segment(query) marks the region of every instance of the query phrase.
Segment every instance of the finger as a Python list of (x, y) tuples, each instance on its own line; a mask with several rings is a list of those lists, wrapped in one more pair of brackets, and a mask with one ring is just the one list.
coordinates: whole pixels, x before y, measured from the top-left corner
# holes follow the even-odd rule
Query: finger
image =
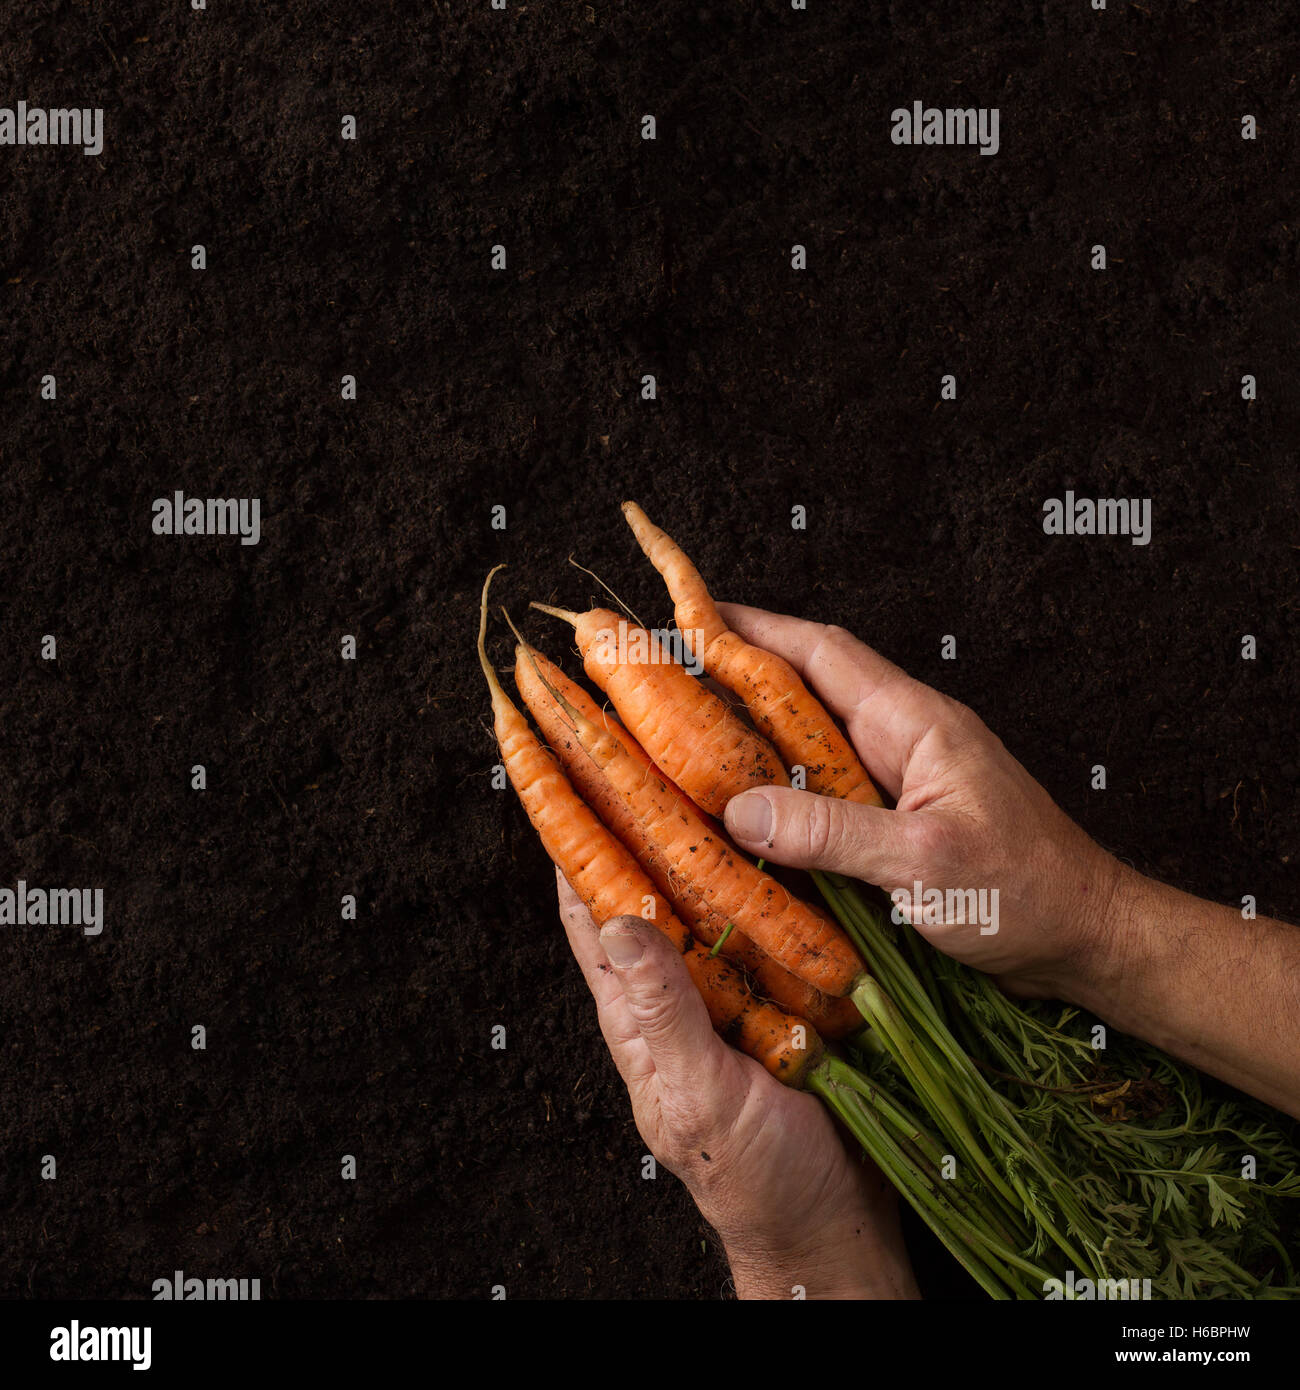
[(598, 928), (588, 909), (572, 888), (558, 867), (556, 873), (561, 917), (571, 948), (596, 1003), (599, 1026), (614, 1063), (626, 1085), (633, 1090), (654, 1074), (654, 1068), (638, 1024), (628, 1008), (621, 982), (601, 945)]
[(727, 624), (746, 640), (786, 659), (833, 713), (844, 722), (858, 752), (874, 778), (897, 800), (911, 753), (925, 733), (948, 712), (944, 696), (914, 679), (842, 628), (824, 625), (741, 605), (721, 604), (719, 610)]
[(558, 867), (556, 877), (561, 919), (573, 953), (598, 1004), (618, 996), (622, 991), (616, 975), (611, 970), (606, 956), (600, 944), (598, 927), (587, 908)]
[(605, 924), (600, 935), (601, 943), (621, 983), (628, 1012), (637, 1025), (655, 1069), (664, 1085), (698, 1090), (723, 1047), (715, 1035), (705, 1005), (676, 947), (653, 926), (635, 917), (619, 917)]
[(729, 801), (725, 809), (726, 828), (738, 845), (752, 853), (790, 867), (824, 869), (886, 886), (911, 881), (918, 854), (913, 837), (916, 817), (911, 813), (870, 806), (798, 790), (774, 787), (747, 791)]

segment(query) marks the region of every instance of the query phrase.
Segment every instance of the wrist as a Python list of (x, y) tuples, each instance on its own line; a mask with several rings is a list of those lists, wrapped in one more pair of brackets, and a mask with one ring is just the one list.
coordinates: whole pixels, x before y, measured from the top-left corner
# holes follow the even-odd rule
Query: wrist
[(895, 1239), (887, 1242), (878, 1233), (878, 1218), (863, 1212), (846, 1218), (841, 1228), (810, 1239), (790, 1242), (751, 1232), (722, 1238), (739, 1300), (787, 1300), (799, 1297), (810, 1300), (862, 1300), (918, 1298), (910, 1264), (895, 1221), (890, 1225)]
[(1079, 904), (1074, 947), (1059, 973), (1058, 994), (1065, 1002), (1097, 1012), (1106, 1006), (1113, 1010), (1127, 994), (1142, 990), (1142, 976), (1151, 963), (1151, 944), (1146, 926), (1153, 914), (1141, 906), (1145, 896), (1158, 887), (1136, 870), (1108, 854), (1104, 855), (1105, 864), (1094, 878), (1086, 901)]
[(800, 1255), (793, 1252), (772, 1255), (748, 1246), (738, 1250), (728, 1245), (725, 1250), (739, 1300), (841, 1300), (870, 1299), (885, 1296), (873, 1290), (873, 1282), (866, 1271), (857, 1269), (825, 1249)]

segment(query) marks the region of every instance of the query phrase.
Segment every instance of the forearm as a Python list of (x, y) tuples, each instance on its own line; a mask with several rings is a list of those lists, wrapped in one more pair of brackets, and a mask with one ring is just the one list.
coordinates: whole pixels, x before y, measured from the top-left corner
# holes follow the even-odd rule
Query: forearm
[(1095, 945), (1061, 988), (1062, 995), (1122, 1031), (1132, 1034), (1288, 1113), (1300, 1117), (1300, 928), (1270, 919), (1243, 920), (1238, 911), (1199, 899), (1123, 868), (1104, 922), (1097, 928)]

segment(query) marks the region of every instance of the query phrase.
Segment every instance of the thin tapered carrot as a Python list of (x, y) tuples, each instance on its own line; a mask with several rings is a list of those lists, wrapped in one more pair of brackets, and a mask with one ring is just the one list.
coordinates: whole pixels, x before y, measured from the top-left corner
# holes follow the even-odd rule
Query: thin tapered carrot
[[(609, 709), (598, 705), (588, 692), (534, 646), (522, 639), (507, 614), (506, 619), (518, 639), (514, 672), (517, 685), (527, 707), (553, 749), (551, 730), (567, 732), (571, 746), (577, 747), (573, 740), (573, 729), (550, 692), (553, 687), (595, 724), (605, 729), (618, 740), (627, 752), (647, 769), (652, 769), (674, 791), (686, 796), (650, 758), (641, 745)], [(713, 829), (722, 834), (718, 821), (696, 806), (697, 814)], [(590, 758), (583, 752), (581, 764), (594, 768)], [(603, 783), (604, 791), (609, 792), (608, 785)]]
[(570, 785), (551, 754), (541, 744), (502, 687), (486, 655), (486, 618), (489, 585), (499, 566), (488, 574), (483, 591), (478, 642), (479, 659), (490, 690), (495, 733), (505, 770), (547, 852), (600, 925), (620, 915), (644, 917), (649, 906), (655, 926), (678, 947), (715, 1027), (725, 1040), (751, 1056), (785, 1084), (799, 1086), (823, 1049), (816, 1029), (752, 995), (740, 972), (725, 960), (711, 957), (693, 938), (623, 844), (597, 818)]
[(675, 542), (653, 523), (635, 502), (625, 502), (622, 509), (642, 549), (664, 580), (674, 603), (677, 623), (697, 660), (713, 678), (744, 701), (757, 726), (772, 739), (787, 767), (805, 766), (809, 790), (871, 805), (883, 805), (882, 799), (849, 741), (787, 661), (751, 644), (727, 627), (697, 570)]
[(597, 727), (603, 727), (648, 774), (662, 777), (642, 748), (612, 715), (598, 707), (588, 694), (536, 649), (522, 643), (516, 649), (515, 680), (525, 704), (549, 745), (559, 758), (573, 787), (596, 814), (626, 845), (696, 938), (711, 947), (722, 941), (722, 952), (746, 968), (761, 994), (786, 1011), (809, 1020), (823, 1038), (834, 1040), (862, 1030), (863, 1017), (849, 998), (830, 998), (770, 959), (752, 940), (729, 924), (692, 885), (688, 876), (676, 873), (639, 818), (581, 746), (574, 728), (550, 693), (553, 688)]
[(826, 994), (837, 997), (849, 994), (863, 973), (863, 966), (846, 934), (828, 916), (790, 894), (777, 880), (753, 866), (702, 820), (694, 804), (631, 756), (610, 732), (585, 716), (557, 692), (551, 691), (573, 729), (577, 741), (640, 820), (675, 877), (688, 878), (692, 886), (725, 921), (732, 922), (778, 965)]
[(611, 610), (597, 608), (581, 614), (535, 602), (532, 606), (572, 624), (588, 677), (611, 699), (620, 718), (658, 767), (705, 811), (720, 817), (729, 798), (760, 785), (790, 785), (774, 748), (719, 697), (702, 685), (644, 629), (631, 625)]

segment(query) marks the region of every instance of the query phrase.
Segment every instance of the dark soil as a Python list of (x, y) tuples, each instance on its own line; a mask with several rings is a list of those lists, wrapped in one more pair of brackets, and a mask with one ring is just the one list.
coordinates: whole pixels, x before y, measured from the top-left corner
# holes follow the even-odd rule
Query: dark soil
[[(631, 494), (682, 541), (721, 595), (847, 625), (916, 675), (969, 702), (1093, 835), (1142, 867), (1201, 894), (1295, 915), (1299, 370), (1294, 341), (1300, 249), (1292, 5), (968, 5), (951, 25), (926, 6), (758, 0), (747, 5), (406, 3), (171, 6), (44, 1), (0, 20), (0, 101), (105, 107), (105, 151), (0, 148), (0, 885), (102, 886), (108, 924), (96, 940), (54, 927), (0, 928), (0, 1295), (141, 1297), (169, 1274), (261, 1277), (265, 1297), (616, 1297), (719, 1297), (727, 1267), (675, 1179), (641, 1180), (639, 1139), (555, 917), (549, 866), (511, 795), (491, 791), (487, 702), (472, 651), (478, 589), (490, 564), (510, 561), (499, 594), (520, 615), (531, 597), (580, 604), (595, 587), (564, 561), (573, 552), (647, 619), (669, 609), (616, 509)], [(913, 101), (1000, 107), (1002, 150), (894, 147), (888, 113)], [(153, 535), (151, 502), (172, 492), (263, 499), (262, 543)], [(1153, 499), (1153, 542), (1044, 536), (1041, 505), (1064, 493)], [(931, 1292), (963, 1292), (943, 1255), (922, 1253)]]

